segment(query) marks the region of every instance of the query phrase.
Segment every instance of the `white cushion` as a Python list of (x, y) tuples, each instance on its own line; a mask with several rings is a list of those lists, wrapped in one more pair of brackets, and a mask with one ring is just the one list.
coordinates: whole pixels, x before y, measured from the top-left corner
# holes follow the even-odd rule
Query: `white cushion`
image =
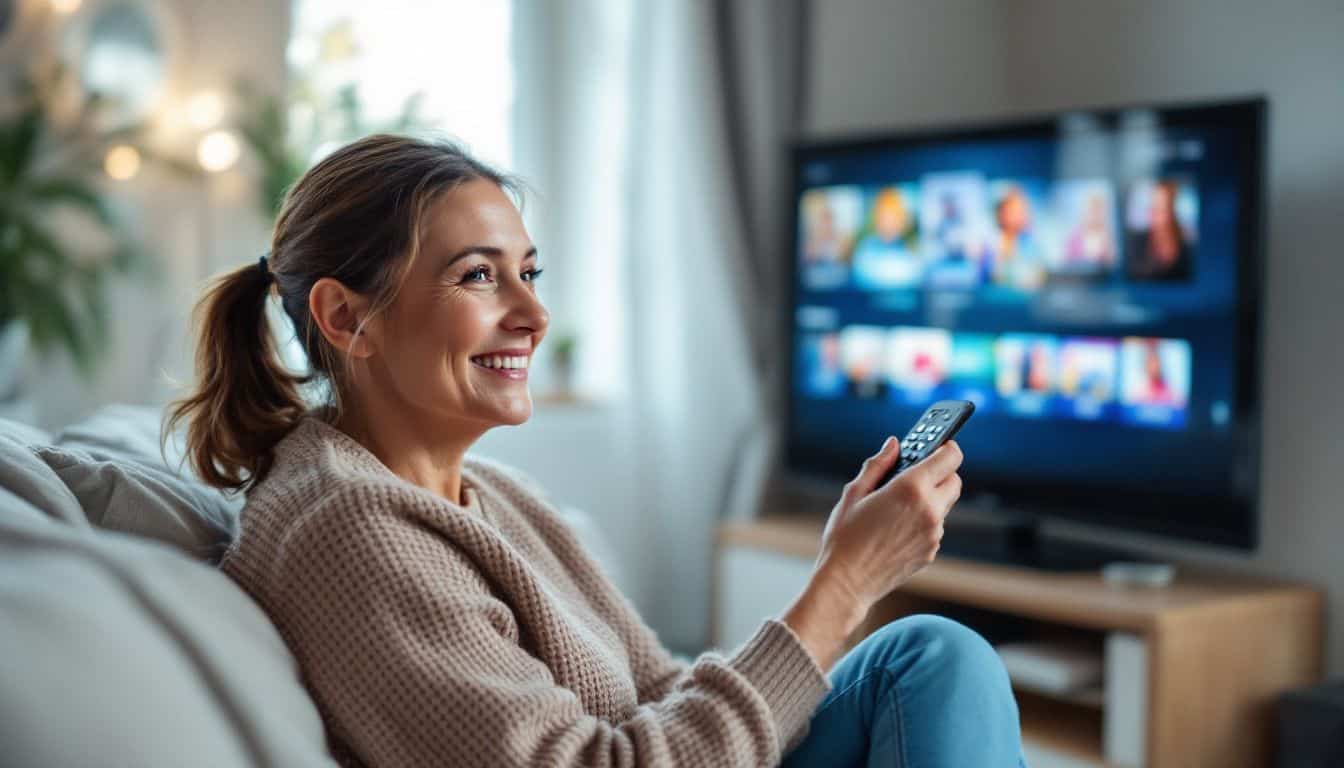
[(52, 516), (73, 525), (91, 525), (167, 543), (193, 557), (216, 563), (236, 532), (238, 514), (245, 500), (240, 495), (228, 496), (196, 479), (182, 462), (180, 434), (161, 451), (159, 445), (161, 410), (145, 406), (113, 405), (102, 408), (80, 423), (67, 427), (55, 437), (8, 422), (0, 424), (0, 487), (8, 488)]
[(88, 525), (79, 501), (61, 479), (35, 452), (35, 447), (22, 442), (14, 433), (0, 432), (0, 489), (7, 490), (14, 498), (13, 502), (5, 505), (5, 510), (11, 514), (53, 518), (71, 525), (82, 526)]
[(0, 678), (0, 736), (7, 765), (132, 765), (147, 768), (190, 766), (332, 766), (316, 706), (300, 682), (297, 665), (278, 634), (255, 603), (221, 573), (164, 546), (116, 534), (72, 527), (35, 515), (14, 513), (21, 500), (0, 488), (0, 616), (0, 655), (6, 671)]
[(127, 533), (172, 545), (190, 556), (216, 564), (232, 539), (237, 528), (238, 506), (221, 493), (192, 478), (178, 475), (164, 466), (98, 449), (85, 450), (64, 446), (38, 446), (33, 449), (75, 496), (90, 523), (102, 529)]

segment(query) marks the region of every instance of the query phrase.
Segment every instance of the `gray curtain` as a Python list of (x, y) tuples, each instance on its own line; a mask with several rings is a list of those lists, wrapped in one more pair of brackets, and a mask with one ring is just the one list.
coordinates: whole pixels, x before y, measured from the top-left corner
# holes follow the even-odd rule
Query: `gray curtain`
[(735, 269), (736, 307), (749, 341), (760, 410), (759, 419), (740, 434), (734, 452), (738, 464), (729, 475), (722, 508), (725, 516), (753, 515), (778, 463), (779, 427), (783, 414), (782, 386), (790, 374), (785, 368), (789, 329), (782, 306), (795, 265), (787, 229), (792, 201), (788, 146), (802, 133), (808, 104), (809, 34), (811, 3), (807, 0), (711, 0), (726, 142), (730, 158), (736, 216), (744, 242)]

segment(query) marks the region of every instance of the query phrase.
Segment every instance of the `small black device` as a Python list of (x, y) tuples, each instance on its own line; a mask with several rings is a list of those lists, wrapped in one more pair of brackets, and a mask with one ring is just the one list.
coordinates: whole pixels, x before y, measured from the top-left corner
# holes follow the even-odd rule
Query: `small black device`
[(952, 438), (967, 421), (976, 409), (974, 403), (966, 400), (943, 400), (932, 403), (901, 441), (901, 455), (895, 467), (882, 481), (879, 486), (929, 455), (944, 443)]
[(1317, 686), (1290, 691), (1278, 699), (1278, 745), (1275, 765), (1279, 768), (1321, 768), (1344, 765), (1344, 680), (1337, 679)]

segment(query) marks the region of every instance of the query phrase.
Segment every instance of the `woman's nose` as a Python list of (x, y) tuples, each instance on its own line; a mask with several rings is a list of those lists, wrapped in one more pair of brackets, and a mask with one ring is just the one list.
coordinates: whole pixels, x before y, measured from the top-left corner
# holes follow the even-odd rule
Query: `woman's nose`
[(534, 332), (544, 332), (549, 324), (549, 312), (536, 294), (534, 289), (529, 285), (521, 284), (511, 291), (512, 308), (506, 318), (511, 330), (525, 329)]

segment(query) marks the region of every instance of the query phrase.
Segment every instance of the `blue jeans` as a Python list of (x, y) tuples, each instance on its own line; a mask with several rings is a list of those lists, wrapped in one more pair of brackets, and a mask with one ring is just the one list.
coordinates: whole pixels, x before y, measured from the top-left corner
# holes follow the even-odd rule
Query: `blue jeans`
[(915, 615), (890, 623), (861, 642), (836, 664), (830, 675), (833, 689), (814, 712), (806, 738), (783, 760), (782, 768), (804, 768), (861, 766), (891, 768), (1023, 768), (1019, 717), (1006, 672), (994, 650), (978, 633), (950, 619), (929, 615)]

